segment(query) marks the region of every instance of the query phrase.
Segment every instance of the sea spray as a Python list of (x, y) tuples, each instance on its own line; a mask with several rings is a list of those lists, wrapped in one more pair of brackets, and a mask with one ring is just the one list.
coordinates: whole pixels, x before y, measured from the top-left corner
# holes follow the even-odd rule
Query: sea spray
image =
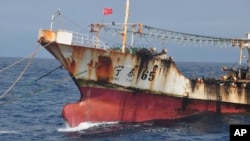
[(118, 122), (82, 122), (84, 123), (80, 123), (78, 126), (74, 127), (70, 127), (67, 123), (65, 128), (60, 128), (59, 127), (58, 132), (75, 132), (89, 129), (95, 127), (97, 127), (107, 125), (118, 124)]

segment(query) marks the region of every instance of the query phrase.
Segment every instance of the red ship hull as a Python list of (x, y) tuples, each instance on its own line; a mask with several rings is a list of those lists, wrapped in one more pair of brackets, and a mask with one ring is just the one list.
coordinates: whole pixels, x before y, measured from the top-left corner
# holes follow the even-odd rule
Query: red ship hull
[(175, 97), (168, 95), (156, 95), (148, 93), (142, 92), (133, 92), (117, 90), (103, 88), (85, 87), (81, 87), (80, 90), (82, 94), (82, 97), (80, 101), (75, 103), (71, 103), (64, 106), (62, 114), (64, 118), (71, 127), (74, 127), (78, 125), (82, 122), (108, 122), (112, 121), (125, 122), (139, 122), (151, 120), (163, 119), (167, 120), (176, 119), (192, 115), (201, 112), (206, 111), (210, 111), (224, 113), (235, 113), (246, 112), (249, 107), (248, 105), (227, 103), (223, 102), (215, 101), (209, 101), (194, 99), (190, 99), (187, 97)]

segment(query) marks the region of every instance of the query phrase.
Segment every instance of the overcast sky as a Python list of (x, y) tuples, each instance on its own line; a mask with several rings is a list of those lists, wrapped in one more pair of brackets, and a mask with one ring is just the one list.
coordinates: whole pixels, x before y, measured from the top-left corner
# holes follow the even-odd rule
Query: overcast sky
[[(124, 22), (124, 14), (125, 0), (2, 0), (0, 7), (0, 57), (22, 57), (32, 52), (37, 46), (37, 40), (38, 30), (41, 28), (49, 28), (51, 15), (59, 8), (60, 8), (63, 15), (75, 21), (84, 28), (93, 22), (101, 22), (102, 19), (108, 22)], [(250, 31), (250, 0), (131, 0), (129, 23), (136, 23), (140, 22), (146, 25), (175, 31), (220, 37), (235, 38), (246, 38), (245, 34)], [(239, 52), (238, 48), (224, 48), (180, 47), (176, 46), (168, 46), (168, 54), (174, 57), (175, 61), (197, 61), (220, 62), (236, 62), (238, 58)], [(103, 17), (102, 11), (105, 6), (113, 9), (113, 14), (108, 16)], [(52, 58), (52, 56), (43, 49), (38, 53), (37, 57), (48, 58)]]

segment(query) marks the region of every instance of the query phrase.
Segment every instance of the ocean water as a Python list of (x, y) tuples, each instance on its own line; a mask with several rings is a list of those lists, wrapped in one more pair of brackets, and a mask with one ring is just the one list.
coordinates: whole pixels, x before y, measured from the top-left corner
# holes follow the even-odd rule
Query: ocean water
[[(250, 114), (219, 114), (206, 112), (177, 121), (160, 121), (131, 124), (127, 124), (115, 122), (101, 123), (90, 123), (86, 122), (75, 128), (69, 128), (65, 123), (61, 115), (62, 108), (66, 103), (77, 101), (80, 96), (77, 88), (73, 82), (69, 77), (68, 73), (62, 68), (57, 68), (61, 65), (54, 59), (34, 59), (32, 63), (22, 77), (4, 98), (0, 98), (0, 141), (12, 141), (17, 140), (28, 141), (32, 140), (55, 141), (87, 141), (91, 140), (98, 141), (128, 141), (132, 140), (151, 141), (162, 141), (166, 140), (177, 141), (194, 141), (192, 140), (222, 141), (229, 140), (229, 124), (250, 124)], [(217, 77), (221, 75), (220, 70), (222, 65), (232, 66), (232, 64), (214, 63), (189, 63), (181, 62), (177, 64), (185, 75), (189, 77)], [(24, 61), (4, 71), (0, 71), (0, 95), (3, 95), (18, 77), (30, 59), (25, 59)], [(0, 70), (15, 62), (21, 58), (0, 58)], [(52, 72), (55, 68), (56, 72)]]

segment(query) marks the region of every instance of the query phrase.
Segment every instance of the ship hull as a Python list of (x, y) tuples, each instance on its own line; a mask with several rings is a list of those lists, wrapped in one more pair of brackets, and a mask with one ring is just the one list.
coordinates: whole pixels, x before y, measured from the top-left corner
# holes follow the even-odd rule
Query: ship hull
[(151, 120), (157, 120), (161, 119), (168, 120), (176, 119), (192, 115), (200, 112), (207, 111), (222, 113), (240, 113), (249, 111), (250, 107), (250, 91), (248, 85), (242, 87), (241, 83), (236, 83), (233, 81), (227, 81), (210, 78), (197, 78), (193, 79), (187, 78), (180, 72), (175, 63), (170, 56), (166, 56), (164, 52), (156, 53), (144, 48), (138, 48), (134, 53), (131, 49), (131, 52), (122, 53), (113, 49), (107, 49), (98, 47), (98, 45), (88, 45), (89, 41), (82, 40), (84, 44), (79, 45), (75, 43), (74, 38), (75, 33), (60, 31), (41, 30), (39, 33), (39, 41), (64, 67), (69, 73), (72, 78), (79, 89), (81, 96), (80, 100), (74, 103), (70, 103), (64, 106), (62, 114), (64, 118), (72, 128), (83, 122), (107, 122), (111, 121), (126, 122), (139, 122)]
[(217, 101), (212, 101), (195, 99), (191, 99), (187, 97), (176, 97), (169, 95), (161, 95), (143, 92), (138, 91), (138, 92), (125, 91), (112, 89), (91, 87), (81, 87), (80, 90), (82, 94), (82, 97), (80, 101), (75, 103), (70, 103), (64, 106), (62, 113), (63, 117), (72, 128), (78, 125), (83, 122), (136, 122), (140, 122), (152, 120), (172, 120), (182, 118), (202, 112), (207, 111), (222, 113), (242, 113), (248, 111), (250, 105), (228, 103)]

